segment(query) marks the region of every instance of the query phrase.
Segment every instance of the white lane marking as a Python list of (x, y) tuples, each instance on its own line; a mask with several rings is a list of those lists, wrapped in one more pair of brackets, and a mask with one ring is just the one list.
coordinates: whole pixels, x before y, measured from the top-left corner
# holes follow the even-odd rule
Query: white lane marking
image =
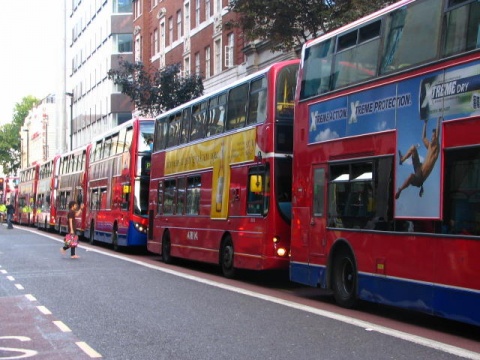
[(15, 278), (12, 276), (7, 276), (6, 278), (11, 281), (15, 281)]
[(20, 284), (15, 284), (15, 287), (19, 290), (24, 290), (24, 287)]
[(63, 332), (71, 332), (72, 330), (66, 325), (61, 321), (53, 321), (54, 324)]
[(0, 269), (0, 273), (5, 274), (7, 274), (7, 270), (2, 269), (1, 271)]
[(33, 302), (37, 300), (34, 296), (30, 294), (26, 294), (25, 296), (29, 301)]
[(50, 310), (49, 310), (44, 306), (37, 306), (37, 309), (45, 315), (50, 315), (52, 314)]
[(89, 356), (92, 358), (102, 358), (102, 355), (97, 352), (86, 343), (84, 342), (76, 342), (76, 345)]
[[(366, 329), (367, 328), (380, 333), (394, 337), (430, 348), (466, 358), (476, 360), (480, 360), (480, 353), (471, 351), (419, 336), (392, 329), (365, 321), (356, 319), (324, 310), (319, 309), (293, 302), (243, 289), (187, 274), (181, 272), (142, 262), (138, 260), (126, 258), (117, 254), (104, 253), (101, 249), (88, 248), (89, 251), (116, 258), (148, 268), (156, 270), (183, 278), (237, 293), (267, 301), (335, 320), (351, 325)], [(23, 229), (26, 230), (63, 243), (63, 240), (48, 235), (40, 234), (33, 230)], [(86, 249), (83, 245), (78, 247)]]

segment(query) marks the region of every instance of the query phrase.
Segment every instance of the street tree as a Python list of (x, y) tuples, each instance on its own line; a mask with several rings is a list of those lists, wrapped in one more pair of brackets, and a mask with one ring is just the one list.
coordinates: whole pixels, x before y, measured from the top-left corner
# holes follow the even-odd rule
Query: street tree
[(227, 28), (240, 27), (249, 41), (259, 40), (270, 41), (271, 50), (287, 51), (291, 50), (310, 39), (338, 28), (394, 2), (390, 0), (230, 0), (229, 9), (238, 14), (238, 19), (226, 23)]
[(12, 175), (16, 174), (21, 165), (21, 149), (20, 132), (25, 120), (28, 115), (30, 110), (37, 104), (40, 103), (38, 99), (30, 95), (23, 98), (20, 102), (15, 104), (12, 122), (0, 126), (0, 164), (3, 168), (3, 172), (8, 175)]
[(120, 59), (118, 68), (112, 69), (108, 71), (108, 78), (116, 84), (121, 86), (121, 92), (127, 95), (135, 105), (136, 109), (144, 116), (154, 116), (179, 105), (203, 94), (204, 87), (201, 77), (196, 75), (182, 76), (180, 64), (169, 65), (165, 69), (156, 71), (152, 74), (147, 71), (142, 62), (137, 62), (133, 63), (123, 59)]

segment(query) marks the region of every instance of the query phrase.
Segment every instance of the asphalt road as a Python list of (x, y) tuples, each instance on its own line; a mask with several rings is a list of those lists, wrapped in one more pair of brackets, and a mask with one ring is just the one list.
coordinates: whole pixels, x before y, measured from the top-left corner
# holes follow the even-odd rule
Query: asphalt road
[(28, 358), (39, 359), (87, 359), (91, 358), (156, 360), (161, 359), (372, 359), (452, 359), (463, 358), (480, 359), (480, 348), (475, 333), (464, 338), (445, 332), (435, 334), (435, 329), (416, 328), (412, 333), (412, 325), (377, 314), (341, 309), (328, 302), (319, 302), (307, 290), (294, 287), (277, 289), (274, 281), (266, 286), (251, 280), (248, 275), (241, 281), (223, 279), (214, 272), (164, 265), (157, 257), (116, 253), (104, 248), (81, 243), (76, 260), (60, 253), (61, 241), (60, 236), (16, 228), (11, 231), (0, 225), (0, 359)]

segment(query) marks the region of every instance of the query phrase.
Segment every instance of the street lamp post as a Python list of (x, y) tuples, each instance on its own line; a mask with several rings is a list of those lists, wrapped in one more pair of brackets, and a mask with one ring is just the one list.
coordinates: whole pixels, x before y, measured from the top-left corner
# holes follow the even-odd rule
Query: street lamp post
[(73, 150), (73, 104), (74, 96), (73, 92), (66, 92), (65, 94), (70, 97), (70, 150)]
[(28, 168), (30, 164), (29, 161), (29, 129), (24, 129), (23, 131), (27, 133), (27, 143), (26, 160), (26, 165)]

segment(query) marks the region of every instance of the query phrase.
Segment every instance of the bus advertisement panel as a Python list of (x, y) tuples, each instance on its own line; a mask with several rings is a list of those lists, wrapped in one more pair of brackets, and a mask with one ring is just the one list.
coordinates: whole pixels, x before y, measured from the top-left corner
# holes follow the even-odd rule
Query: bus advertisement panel
[[(360, 299), (421, 311), (430, 314), (479, 325), (480, 317), (477, 306), (480, 301), (480, 264), (476, 259), (480, 256), (480, 178), (476, 175), (480, 168), (480, 124), (478, 98), (480, 60), (478, 33), (467, 30), (477, 27), (480, 17), (480, 3), (472, 1), (405, 0), (306, 44), (303, 49), (296, 96), (293, 175), (292, 232), (290, 277), (293, 281), (332, 290), (339, 305), (351, 307)], [(322, 67), (312, 67), (320, 60)]]
[(156, 120), (155, 138), (150, 187), (149, 228), (147, 247), (149, 251), (162, 255), (162, 259), (168, 263), (174, 258), (183, 258), (221, 265), (224, 276), (233, 277), (237, 268), (259, 270), (288, 268), (291, 186), (291, 156), (293, 135), (293, 100), (298, 64), (297, 59), (276, 64), (222, 89), (194, 100), (160, 115)]
[[(70, 201), (76, 201), (79, 206), (83, 203), (87, 202), (86, 196), (87, 192), (87, 174), (90, 144), (58, 156), (55, 160), (54, 194), (53, 196), (56, 209), (56, 213), (55, 230), (61, 233), (68, 233), (68, 222), (67, 217), (69, 210), (68, 205)], [(83, 236), (85, 229), (85, 221), (86, 211), (85, 207), (75, 219), (77, 234)]]
[(120, 125), (92, 141), (87, 170), (87, 200), (86, 213), (85, 236), (92, 243), (96, 241), (112, 244), (114, 248), (130, 246), (145, 246), (148, 221), (147, 214), (151, 151), (150, 144), (153, 139), (154, 127), (154, 120), (135, 118)]

